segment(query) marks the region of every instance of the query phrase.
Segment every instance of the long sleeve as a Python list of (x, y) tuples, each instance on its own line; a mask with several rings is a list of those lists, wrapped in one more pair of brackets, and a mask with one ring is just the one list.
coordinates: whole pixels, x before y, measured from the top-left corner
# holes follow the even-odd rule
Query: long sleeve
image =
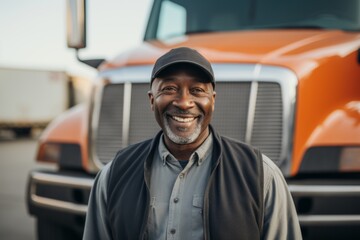
[(111, 163), (108, 163), (97, 175), (94, 184), (92, 188), (89, 200), (88, 208), (85, 225), (83, 240), (97, 240), (101, 239), (104, 240), (108, 240), (112, 239), (110, 227), (108, 218), (107, 213), (107, 183), (109, 174), (108, 174)]
[(263, 235), (262, 239), (269, 240), (295, 240), (302, 239), (300, 227), (295, 207), (290, 193), (285, 180), (281, 172), (275, 164), (270, 159), (263, 155), (264, 163), (264, 201), (265, 207), (264, 218)]

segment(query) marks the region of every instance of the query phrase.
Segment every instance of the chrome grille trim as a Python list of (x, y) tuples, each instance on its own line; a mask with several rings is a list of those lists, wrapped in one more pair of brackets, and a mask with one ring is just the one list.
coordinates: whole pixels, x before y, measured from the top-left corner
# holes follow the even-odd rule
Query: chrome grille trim
[(149, 85), (148, 83), (133, 83), (132, 86), (133, 89), (132, 94), (131, 109), (133, 109), (130, 114), (130, 120), (131, 118), (129, 133), (129, 144), (133, 144), (141, 141), (145, 139), (145, 138), (149, 138), (155, 135), (160, 129), (155, 119), (153, 111), (151, 109), (149, 99), (148, 97)]
[[(99, 117), (101, 113), (102, 109), (101, 110), (102, 105), (101, 104), (104, 97), (107, 97), (104, 93), (105, 89), (109, 86), (110, 82), (106, 79), (102, 79), (99, 85), (97, 85), (94, 95), (94, 101), (93, 112), (91, 120), (91, 130), (90, 135), (91, 143), (91, 147), (90, 149), (92, 154), (91, 155), (92, 160), (97, 170), (101, 169), (104, 165), (104, 163), (100, 161), (98, 147), (96, 143), (98, 141), (99, 123), (100, 119)], [(120, 135), (123, 136), (124, 134), (122, 133), (123, 117), (116, 119), (120, 120), (119, 122), (119, 130), (121, 130)], [(123, 94), (124, 94), (124, 86), (119, 86), (122, 91), (118, 91), (120, 96), (119, 100), (124, 98)], [(119, 149), (123, 144), (121, 138), (119, 143), (118, 141)], [(110, 130), (109, 135), (114, 134), (113, 130)], [(112, 157), (110, 154), (106, 157), (110, 159)], [(119, 105), (121, 106), (123, 112), (123, 105)]]
[(258, 86), (257, 92), (258, 96), (256, 100), (256, 110), (253, 121), (252, 135), (250, 140), (251, 145), (261, 147), (261, 150), (276, 163), (280, 166), (281, 143), (282, 139), (283, 125), (282, 121), (283, 104), (280, 97), (281, 95), (281, 89), (279, 83), (260, 82)]
[(258, 86), (258, 82), (254, 81), (251, 83), (250, 94), (250, 98), (249, 103), (246, 129), (245, 142), (250, 143), (253, 130), (254, 119), (255, 117), (256, 105)]
[(280, 154), (279, 161), (280, 166), (279, 166), (285, 175), (286, 176), (290, 175), (291, 162), (290, 161), (292, 157), (294, 124), (295, 116), (294, 118), (295, 113), (296, 93), (298, 81), (297, 77), (294, 72), (286, 68), (270, 66), (265, 66), (263, 65), (258, 77), (261, 81), (276, 82), (280, 85), (281, 89), (283, 108), (282, 120), (283, 124), (282, 129), (282, 150)]
[[(286, 68), (274, 66), (270, 66), (258, 64), (212, 64), (217, 82), (248, 82), (252, 84), (251, 99), (257, 100), (257, 94), (260, 83), (266, 82), (279, 84), (281, 90), (282, 110), (282, 130), (281, 149), (278, 164), (286, 176), (290, 170), (290, 159), (292, 155), (292, 135), (294, 124), (294, 112), (296, 96), (296, 91), (298, 79), (292, 71)], [(111, 70), (100, 73), (99, 77), (105, 79), (111, 84), (128, 84), (130, 86), (136, 83), (149, 83), (153, 65), (145, 65), (143, 66), (133, 66), (120, 69)], [(248, 110), (247, 123), (246, 143), (251, 143), (253, 131), (251, 126), (253, 126), (255, 117), (256, 107), (256, 101), (252, 100)], [(96, 146), (97, 126), (99, 118), (101, 99), (100, 93), (95, 100), (92, 123), (93, 129), (92, 136), (92, 144)], [(94, 146), (93, 158), (98, 167), (101, 168), (103, 164), (99, 160)], [(129, 132), (129, 128), (124, 128), (123, 136), (127, 136), (128, 143)]]
[(124, 102), (123, 113), (123, 120), (122, 133), (122, 137), (123, 141), (122, 142), (122, 146), (123, 148), (127, 146), (129, 143), (129, 137), (130, 119), (131, 93), (132, 87), (131, 83), (127, 82), (124, 85), (124, 97), (123, 104)]
[[(245, 142), (250, 143), (252, 135), (254, 122), (256, 109), (256, 105), (258, 88), (258, 82), (255, 80), (256, 81), (252, 81), (251, 85), (248, 112), (247, 125), (246, 131)], [(261, 65), (258, 64), (255, 66), (254, 73), (255, 78), (258, 76), (261, 68)]]
[[(247, 119), (249, 104), (251, 88), (251, 82), (231, 82), (227, 81), (217, 85), (216, 88), (217, 95), (215, 103), (215, 110), (213, 114), (212, 120), (212, 124), (218, 132), (226, 136), (245, 142), (245, 138), (247, 126)], [(236, 107), (236, 111), (232, 111), (235, 105)]]

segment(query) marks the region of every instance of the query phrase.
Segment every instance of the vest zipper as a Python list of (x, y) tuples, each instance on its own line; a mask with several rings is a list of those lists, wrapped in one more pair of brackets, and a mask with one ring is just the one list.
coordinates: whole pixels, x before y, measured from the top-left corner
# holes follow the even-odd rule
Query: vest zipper
[(147, 203), (146, 207), (145, 218), (144, 217), (143, 222), (142, 224), (140, 238), (138, 239), (143, 240), (145, 239), (145, 233), (146, 225), (149, 213), (149, 192), (147, 188), (147, 198), (146, 205)]
[(147, 161), (145, 161), (144, 166), (144, 180), (146, 188), (146, 204), (145, 217), (143, 220), (143, 221), (139, 238), (140, 240), (144, 240), (145, 238), (145, 233), (147, 225), (147, 223), (149, 212), (150, 194), (149, 185), (148, 187), (149, 176), (149, 172), (148, 172), (146, 167), (145, 166)]
[(204, 238), (205, 240), (209, 240), (210, 239), (209, 226), (209, 199), (208, 197), (210, 186), (212, 183), (214, 178), (215, 172), (220, 162), (220, 156), (219, 158), (211, 173), (208, 184), (207, 184), (204, 196), (204, 208), (203, 212), (204, 232)]

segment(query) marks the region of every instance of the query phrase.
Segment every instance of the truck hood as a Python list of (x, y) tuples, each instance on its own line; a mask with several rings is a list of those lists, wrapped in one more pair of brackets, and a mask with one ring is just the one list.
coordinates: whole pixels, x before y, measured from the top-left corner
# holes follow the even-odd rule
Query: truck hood
[(155, 41), (145, 42), (140, 46), (122, 54), (100, 66), (100, 70), (107, 70), (126, 66), (154, 64), (157, 58), (171, 49), (182, 46), (187, 46), (196, 49), (204, 55), (213, 63), (256, 63), (288, 67), (298, 74), (302, 74), (315, 67), (322, 61), (327, 58), (336, 57), (343, 57), (356, 51), (360, 45), (360, 33), (349, 32), (345, 32), (337, 30), (300, 30), (266, 30), (229, 32), (207, 33), (197, 34), (175, 38), (164, 41)]

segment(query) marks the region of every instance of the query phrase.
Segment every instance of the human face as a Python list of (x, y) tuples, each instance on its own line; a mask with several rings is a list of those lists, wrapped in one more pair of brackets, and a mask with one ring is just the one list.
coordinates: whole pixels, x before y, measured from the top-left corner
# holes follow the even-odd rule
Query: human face
[(167, 71), (153, 81), (151, 90), (149, 96), (152, 110), (154, 111), (156, 120), (165, 133), (165, 138), (176, 144), (192, 144), (199, 145), (205, 140), (209, 133), (208, 126), (211, 120), (212, 114), (214, 110), (215, 97), (216, 93), (214, 92), (212, 84), (206, 81), (206, 76), (200, 71), (196, 67), (192, 67), (188, 65), (184, 66), (181, 65), (176, 68), (171, 69)]

